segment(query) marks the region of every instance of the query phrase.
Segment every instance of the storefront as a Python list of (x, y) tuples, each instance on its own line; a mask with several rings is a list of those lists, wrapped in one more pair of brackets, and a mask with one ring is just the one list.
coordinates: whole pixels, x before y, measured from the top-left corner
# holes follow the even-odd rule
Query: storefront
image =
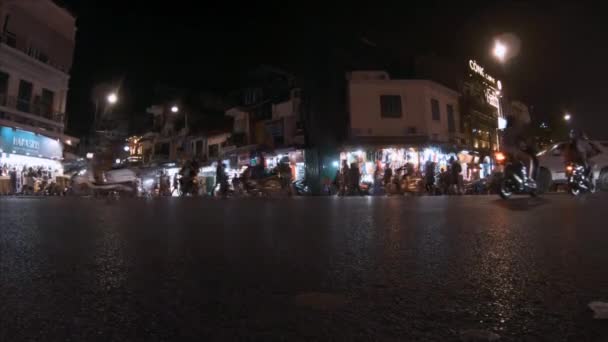
[(40, 176), (47, 177), (54, 180), (58, 176), (63, 175), (63, 167), (61, 162), (63, 150), (62, 144), (60, 141), (31, 132), (8, 127), (0, 126), (0, 171), (4, 181), (11, 178), (9, 175), (11, 171), (15, 171), (17, 178), (16, 190), (21, 190), (25, 175), (32, 171), (37, 173)]
[(427, 147), (397, 147), (375, 148), (346, 148), (340, 154), (340, 160), (334, 163), (335, 167), (341, 169), (344, 162), (350, 167), (354, 164), (359, 167), (361, 176), (361, 183), (374, 183), (374, 174), (381, 176), (387, 168), (391, 168), (394, 172), (406, 172), (413, 177), (420, 177), (426, 172), (425, 168), (428, 162), (432, 162), (436, 173), (447, 170), (450, 163), (451, 157), (458, 161), (462, 168), (462, 175), (465, 182), (487, 177), (492, 172), (493, 164), (489, 156), (483, 156), (476, 152), (470, 152), (466, 150), (452, 151), (439, 147), (425, 146)]
[[(259, 151), (253, 146), (249, 146), (244, 148), (234, 149), (223, 156), (221, 161), (225, 166), (225, 170), (230, 183), (234, 177), (241, 177), (246, 168), (255, 167), (264, 162), (264, 171), (269, 174), (280, 162), (288, 160), (292, 171), (292, 180), (303, 180), (305, 175), (305, 166), (304, 151), (297, 149), (289, 149), (270, 151)], [(202, 166), (199, 171), (199, 186), (201, 186), (201, 191), (207, 194), (211, 194), (215, 186), (216, 182), (217, 161)]]

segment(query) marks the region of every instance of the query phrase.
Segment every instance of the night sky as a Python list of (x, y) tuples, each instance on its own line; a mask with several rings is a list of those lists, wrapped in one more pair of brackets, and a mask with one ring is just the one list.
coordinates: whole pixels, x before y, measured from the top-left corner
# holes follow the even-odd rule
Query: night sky
[[(387, 60), (400, 61), (417, 55), (434, 54), (464, 65), (469, 58), (476, 59), (491, 74), (502, 81), (508, 93), (532, 106), (534, 117), (545, 119), (561, 117), (566, 110), (574, 115), (574, 124), (586, 130), (592, 138), (608, 138), (608, 85), (608, 68), (604, 65), (608, 58), (608, 45), (604, 43), (608, 28), (601, 16), (602, 10), (578, 4), (532, 4), (504, 1), (460, 2), (428, 1), (370, 2), (365, 6), (358, 6), (353, 2), (343, 5), (297, 1), (274, 4), (265, 1), (233, 2), (197, 2), (177, 0), (156, 5), (148, 1), (131, 1), (63, 0), (77, 15), (78, 35), (68, 103), (69, 132), (76, 135), (85, 133), (92, 118), (91, 87), (100, 82), (122, 82), (120, 109), (133, 115), (145, 115), (145, 108), (153, 102), (152, 90), (155, 82), (191, 89), (223, 91), (238, 86), (239, 75), (255, 66), (267, 64), (288, 68), (294, 65), (308, 64), (321, 69), (323, 49), (338, 47), (346, 48), (354, 42), (367, 42), (368, 47)], [(490, 52), (494, 37), (510, 32), (522, 42), (519, 53), (502, 66), (490, 56)]]

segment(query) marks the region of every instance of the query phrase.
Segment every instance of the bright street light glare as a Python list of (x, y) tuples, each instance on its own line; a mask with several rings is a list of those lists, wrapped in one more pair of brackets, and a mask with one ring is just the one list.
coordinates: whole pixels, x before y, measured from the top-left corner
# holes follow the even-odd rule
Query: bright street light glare
[(571, 115), (567, 113), (567, 114), (564, 115), (564, 120), (566, 121), (570, 121), (572, 117), (571, 116)]
[(177, 106), (172, 106), (171, 108), (171, 112), (176, 113), (180, 110), (179, 109)]
[(496, 41), (495, 44), (493, 52), (495, 57), (502, 61), (505, 57), (507, 52), (507, 49), (506, 45), (499, 41)]
[(107, 99), (108, 103), (113, 104), (115, 104), (117, 102), (118, 98), (116, 94), (114, 93), (110, 93), (107, 97)]

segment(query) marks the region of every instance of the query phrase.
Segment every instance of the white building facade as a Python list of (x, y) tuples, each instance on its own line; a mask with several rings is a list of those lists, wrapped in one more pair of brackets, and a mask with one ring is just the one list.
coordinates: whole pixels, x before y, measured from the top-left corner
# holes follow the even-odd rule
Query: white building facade
[(21, 160), (26, 164), (34, 164), (47, 165), (46, 161), (29, 160), (32, 158), (61, 159), (64, 144), (75, 144), (77, 139), (64, 135), (66, 120), (66, 100), (68, 91), (69, 73), (72, 63), (76, 31), (75, 18), (69, 11), (50, 0), (1, 0), (0, 5), (0, 127), (3, 133), (0, 137), (0, 149), (2, 149), (2, 163), (9, 163)]
[(426, 80), (391, 80), (387, 72), (379, 71), (358, 71), (347, 74), (347, 103), (349, 114), (350, 139), (355, 142), (388, 142), (435, 143), (459, 145), (462, 141), (460, 130), (459, 93), (440, 84)]

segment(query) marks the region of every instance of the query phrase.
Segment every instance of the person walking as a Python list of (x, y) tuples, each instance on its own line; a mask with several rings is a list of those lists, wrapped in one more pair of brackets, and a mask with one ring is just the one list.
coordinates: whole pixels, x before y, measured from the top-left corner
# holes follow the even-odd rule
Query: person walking
[(459, 162), (458, 160), (453, 157), (450, 157), (450, 171), (451, 175), (450, 180), (451, 185), (454, 189), (454, 193), (459, 195), (462, 194), (462, 186), (461, 177), (462, 167)]
[(351, 194), (361, 195), (360, 182), (361, 178), (361, 174), (359, 168), (359, 167), (356, 162), (352, 162), (350, 168), (350, 173), (349, 177), (350, 183), (349, 189)]

